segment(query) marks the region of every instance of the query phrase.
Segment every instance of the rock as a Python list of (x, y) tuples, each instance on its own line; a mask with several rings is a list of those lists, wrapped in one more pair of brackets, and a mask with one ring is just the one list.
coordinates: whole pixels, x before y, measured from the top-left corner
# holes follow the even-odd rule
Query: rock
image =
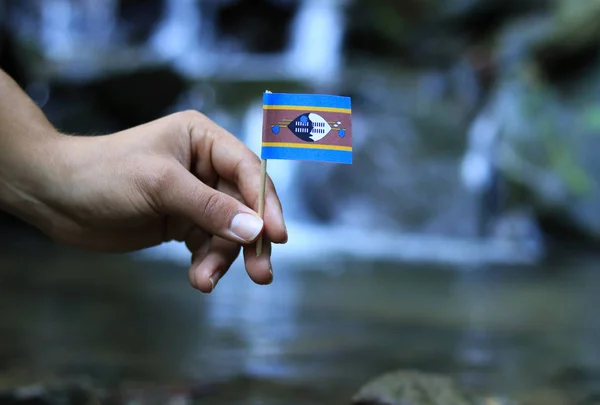
[(415, 371), (398, 371), (385, 374), (370, 381), (358, 391), (352, 399), (352, 405), (500, 405), (512, 403), (502, 399), (478, 397), (461, 388), (450, 378), (442, 375), (432, 374)]
[(460, 0), (398, 1), (392, 0), (373, 2), (366, 0), (357, 0), (351, 2), (347, 9), (347, 18), (353, 22), (348, 28), (346, 47), (353, 56), (382, 57), (390, 59), (401, 59), (403, 64), (436, 65), (451, 63), (474, 42), (481, 41), (493, 36), (503, 25), (516, 17), (549, 8), (549, 0)]
[(573, 398), (571, 398), (563, 391), (551, 388), (538, 388), (522, 394), (518, 396), (519, 405), (571, 405), (574, 403)]
[(553, 19), (552, 30), (534, 46), (532, 54), (542, 73), (552, 82), (558, 82), (580, 76), (594, 67), (600, 55), (600, 27), (596, 22), (600, 17), (600, 2), (596, 0), (585, 1), (557, 0)]
[(165, 2), (158, 0), (120, 0), (117, 4), (117, 10), (119, 22), (122, 29), (130, 44), (137, 45), (145, 43), (149, 38), (153, 31), (156, 27), (160, 19), (164, 17), (165, 9)]
[(0, 8), (0, 68), (14, 80), (17, 84), (23, 88), (26, 88), (30, 80), (30, 78), (27, 73), (26, 66), (19, 53), (18, 44), (13, 33), (10, 32), (2, 23), (2, 11)]
[[(581, 69), (581, 60), (573, 57), (570, 46), (565, 45), (563, 30), (578, 26), (571, 19), (555, 17), (517, 21), (502, 32), (498, 54), (502, 71), (486, 104), (475, 121), (484, 120), (497, 129), (499, 142), (494, 158), (502, 175), (509, 183), (507, 194), (510, 205), (528, 206), (539, 220), (550, 220), (550, 226), (541, 225), (543, 229), (554, 229), (566, 235), (588, 235), (597, 241), (600, 236), (600, 218), (596, 215), (600, 202), (600, 163), (595, 153), (600, 147), (600, 116), (596, 93), (600, 88), (599, 61), (593, 62), (594, 69)], [(574, 33), (578, 51), (597, 46), (595, 37)], [(556, 81), (560, 74), (555, 68), (556, 61), (560, 61), (560, 69), (571, 72), (567, 78)], [(554, 21), (568, 21), (563, 28), (555, 27)], [(586, 25), (584, 16), (580, 16), (579, 23)], [(589, 13), (596, 15), (593, 8)], [(551, 53), (553, 63), (548, 59)]]
[(261, 53), (276, 53), (285, 51), (289, 35), (289, 27), (298, 7), (297, 2), (274, 2), (266, 0), (238, 0), (220, 6), (216, 12), (216, 22), (217, 34), (229, 44), (250, 52)]
[(85, 384), (68, 382), (61, 382), (62, 383), (20, 385), (11, 387), (0, 387), (0, 405), (90, 405), (98, 403), (96, 395), (90, 387)]
[(161, 117), (177, 100), (179, 96), (187, 87), (186, 81), (169, 66), (158, 66), (145, 68), (129, 72), (111, 74), (97, 79), (83, 87), (81, 91), (86, 91), (97, 107), (102, 111), (118, 121), (122, 129), (142, 124)]

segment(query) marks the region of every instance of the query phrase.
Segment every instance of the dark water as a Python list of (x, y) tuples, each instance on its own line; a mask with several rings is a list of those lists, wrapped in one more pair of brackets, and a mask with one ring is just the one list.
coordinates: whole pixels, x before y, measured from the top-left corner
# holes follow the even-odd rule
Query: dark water
[(467, 386), (508, 394), (550, 385), (558, 388), (569, 385), (592, 390), (597, 384), (595, 371), (600, 364), (600, 275), (593, 260), (570, 260), (563, 264), (534, 269), (474, 269), (462, 272), (439, 268), (416, 268), (394, 263), (346, 263), (334, 274), (297, 266), (275, 269), (275, 282), (269, 286), (253, 286), (239, 265), (233, 268), (211, 295), (203, 295), (188, 286), (186, 268), (165, 263), (133, 261), (129, 256), (88, 254), (50, 246), (20, 242), (2, 249), (0, 264), (0, 382), (12, 379), (30, 381), (52, 377), (87, 376), (100, 385), (115, 386), (120, 384), (176, 390), (194, 386), (206, 403), (286, 404), (345, 404), (364, 381), (390, 369), (407, 368), (443, 372), (457, 377)]

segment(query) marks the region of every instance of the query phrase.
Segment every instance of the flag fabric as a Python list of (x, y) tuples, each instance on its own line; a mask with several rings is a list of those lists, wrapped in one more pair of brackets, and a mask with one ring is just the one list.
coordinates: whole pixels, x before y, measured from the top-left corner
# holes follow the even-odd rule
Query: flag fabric
[(261, 159), (278, 159), (315, 161), (335, 163), (352, 164), (352, 144), (351, 101), (350, 97), (330, 95), (274, 93), (266, 92), (263, 98), (263, 129)]

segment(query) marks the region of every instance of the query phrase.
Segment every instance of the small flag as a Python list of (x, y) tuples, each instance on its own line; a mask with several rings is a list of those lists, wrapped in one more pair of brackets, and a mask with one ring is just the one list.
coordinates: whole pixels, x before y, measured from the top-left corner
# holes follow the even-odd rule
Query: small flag
[(352, 144), (351, 101), (349, 97), (329, 95), (273, 93), (265, 92), (263, 99), (263, 133), (261, 155), (261, 159), (276, 159), (316, 161), (348, 164), (352, 164)]

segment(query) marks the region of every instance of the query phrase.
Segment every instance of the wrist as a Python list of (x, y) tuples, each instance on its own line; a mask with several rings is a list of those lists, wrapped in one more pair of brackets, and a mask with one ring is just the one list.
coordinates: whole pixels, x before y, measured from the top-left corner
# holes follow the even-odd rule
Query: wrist
[(56, 130), (45, 127), (37, 131), (33, 130), (21, 136), (16, 136), (12, 139), (4, 138), (1, 147), (7, 153), (0, 153), (0, 208), (47, 233), (51, 233), (53, 219), (52, 196), (65, 170), (64, 151), (68, 137), (57, 132)]

